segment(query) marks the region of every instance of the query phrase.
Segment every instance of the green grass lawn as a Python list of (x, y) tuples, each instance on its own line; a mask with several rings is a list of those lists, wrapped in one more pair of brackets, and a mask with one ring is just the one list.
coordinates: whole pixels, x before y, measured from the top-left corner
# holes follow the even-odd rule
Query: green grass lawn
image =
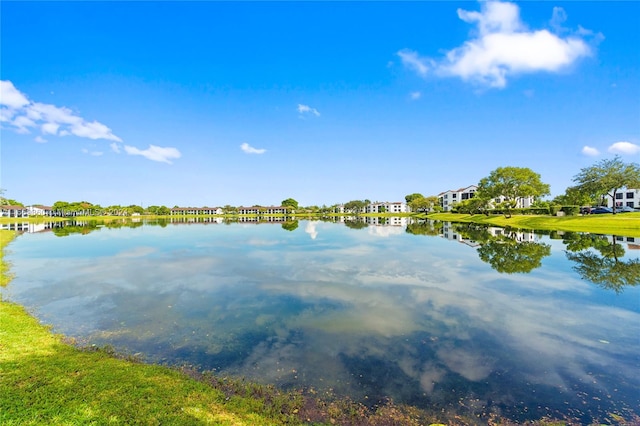
[(620, 235), (634, 237), (640, 237), (640, 213), (626, 213), (613, 215), (609, 214), (581, 216), (566, 216), (562, 217), (538, 215), (520, 215), (507, 218), (503, 215), (492, 215), (488, 216), (479, 214), (474, 215), (446, 213), (427, 214), (428, 219), (455, 222), (469, 222), (504, 227), (508, 226), (517, 228), (552, 231), (553, 230), (566, 231), (587, 232), (603, 234)]

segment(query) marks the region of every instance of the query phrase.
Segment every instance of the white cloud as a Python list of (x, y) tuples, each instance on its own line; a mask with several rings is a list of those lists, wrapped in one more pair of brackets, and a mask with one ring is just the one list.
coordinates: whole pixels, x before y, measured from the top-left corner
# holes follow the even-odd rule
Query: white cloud
[[(43, 103), (30, 101), (28, 97), (15, 88), (12, 81), (0, 81), (0, 122), (19, 133), (30, 133), (30, 128), (39, 128), (43, 135), (69, 136), (73, 135), (94, 140), (103, 139), (114, 141), (109, 147), (116, 153), (120, 153), (120, 147), (116, 142), (123, 142), (121, 138), (115, 135), (109, 127), (95, 120), (88, 121), (74, 113), (71, 109)], [(175, 148), (150, 145), (148, 149), (143, 150), (130, 146), (125, 146), (124, 150), (131, 155), (139, 155), (153, 161), (165, 162), (171, 164), (171, 160), (181, 158), (181, 153)], [(87, 154), (95, 156), (102, 156), (104, 152), (83, 150)], [(47, 141), (38, 135), (34, 140), (40, 143)]]
[(298, 104), (297, 108), (298, 112), (302, 115), (307, 114), (311, 114), (316, 116), (320, 116), (320, 114), (318, 110), (307, 105), (302, 104)]
[[(481, 2), (481, 12), (458, 9), (458, 15), (461, 20), (477, 26), (475, 36), (462, 45), (447, 52), (444, 58), (438, 61), (418, 56), (417, 52), (406, 50), (398, 51), (404, 65), (424, 77), (431, 68), (437, 76), (459, 76), (462, 80), (494, 88), (504, 88), (507, 83), (507, 78), (519, 74), (542, 72), (558, 72), (573, 64), (579, 59), (591, 55), (591, 49), (582, 37), (588, 35), (583, 31), (563, 38), (545, 29), (531, 31), (520, 20), (518, 5), (506, 2)], [(556, 8), (552, 20), (556, 28), (567, 17), (563, 10)]]
[(72, 135), (92, 139), (104, 139), (122, 142), (120, 138), (112, 133), (111, 129), (105, 125), (96, 121), (90, 122), (75, 114), (69, 108), (35, 102), (30, 101), (24, 94), (17, 90), (11, 81), (0, 81), (0, 120), (12, 127), (17, 133), (29, 133), (29, 128), (40, 127), (43, 134), (55, 134), (60, 130), (59, 136)]
[(172, 164), (171, 160), (181, 158), (181, 153), (176, 148), (170, 147), (161, 147), (150, 144), (148, 149), (142, 150), (131, 146), (125, 145), (124, 150), (127, 154), (132, 155), (139, 155), (153, 161), (162, 162)]
[(413, 100), (417, 100), (421, 98), (421, 92), (417, 91), (410, 93), (410, 99)]
[(260, 149), (252, 147), (247, 143), (245, 142), (246, 143), (242, 143), (240, 147), (242, 151), (248, 154), (262, 154), (266, 152), (266, 149)]
[(29, 133), (29, 132), (28, 128), (31, 127), (35, 126), (35, 122), (29, 118), (25, 116), (18, 116), (13, 120), (11, 124), (16, 128), (15, 130), (19, 133)]
[(403, 64), (408, 68), (414, 71), (421, 76), (425, 77), (428, 73), (429, 69), (429, 64), (430, 60), (426, 58), (420, 58), (417, 52), (408, 49), (404, 49), (396, 53), (401, 59)]
[(311, 238), (311, 239), (315, 240), (318, 234), (318, 232), (316, 228), (316, 226), (318, 222), (316, 221), (309, 221), (306, 226), (305, 229), (305, 233), (307, 233)]
[(567, 15), (565, 11), (562, 7), (554, 7), (552, 17), (550, 21), (550, 26), (556, 30), (556, 31), (561, 32), (562, 30), (562, 25), (567, 19)]
[(99, 151), (91, 151), (85, 148), (84, 147), (81, 151), (85, 154), (93, 156), (102, 156), (103, 154), (103, 152)]
[(41, 130), (43, 134), (49, 134), (56, 135), (60, 126), (60, 125), (56, 123), (45, 123), (41, 126)]
[(621, 141), (613, 144), (607, 150), (612, 153), (623, 154), (631, 155), (640, 153), (640, 145), (635, 144), (625, 141)]
[(15, 88), (11, 81), (0, 81), (0, 105), (5, 106), (12, 109), (17, 109), (29, 104), (28, 99), (20, 92)]
[(600, 154), (600, 153), (596, 148), (588, 146), (584, 146), (582, 149), (582, 153), (585, 155), (590, 156), (596, 156)]

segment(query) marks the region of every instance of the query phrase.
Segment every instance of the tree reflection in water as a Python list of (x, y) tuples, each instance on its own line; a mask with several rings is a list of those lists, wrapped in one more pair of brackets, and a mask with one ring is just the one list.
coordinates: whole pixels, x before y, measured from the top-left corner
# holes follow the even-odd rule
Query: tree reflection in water
[(623, 246), (617, 242), (617, 236), (609, 236), (572, 233), (566, 235), (564, 239), (567, 249), (565, 253), (567, 258), (577, 264), (573, 268), (583, 279), (591, 282), (603, 288), (613, 290), (617, 293), (621, 292), (625, 286), (635, 286), (640, 284), (640, 259), (621, 260), (625, 254)]
[(551, 255), (551, 245), (540, 243), (524, 237), (531, 233), (507, 228), (502, 230), (496, 235), (492, 233), (493, 228), (472, 226), (465, 229), (458, 228), (458, 232), (465, 233), (481, 245), (478, 249), (479, 258), (490, 265), (496, 271), (509, 274), (518, 273), (528, 273), (541, 266), (543, 258)]

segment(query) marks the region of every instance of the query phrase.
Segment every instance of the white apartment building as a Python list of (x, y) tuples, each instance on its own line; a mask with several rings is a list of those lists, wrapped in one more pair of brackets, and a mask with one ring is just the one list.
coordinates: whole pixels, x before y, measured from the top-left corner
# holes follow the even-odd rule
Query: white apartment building
[(365, 208), (365, 213), (403, 213), (410, 212), (410, 208), (406, 203), (402, 202), (377, 202), (369, 204)]
[[(438, 194), (438, 198), (440, 205), (444, 211), (451, 211), (454, 205), (460, 202), (474, 197), (477, 190), (477, 185), (472, 185), (467, 187), (454, 190), (449, 190)], [(534, 196), (528, 196), (526, 197), (518, 197), (516, 200), (516, 204), (515, 208), (528, 208), (532, 206), (535, 200)], [(503, 196), (494, 198), (491, 203), (493, 205), (500, 204), (507, 199)]]
[(170, 209), (170, 213), (172, 216), (189, 215), (219, 215), (223, 214), (223, 210), (221, 208), (207, 207), (175, 207)]
[(616, 208), (625, 207), (640, 208), (640, 189), (632, 189), (624, 188), (619, 190), (616, 194), (615, 200), (608, 196), (607, 197), (607, 203), (608, 207), (612, 208), (615, 202)]
[[(525, 197), (520, 197), (516, 198), (516, 204), (515, 208), (528, 208), (532, 206), (535, 200), (536, 199), (532, 196), (529, 196)], [(507, 197), (501, 196), (494, 199), (493, 200), (493, 204), (498, 204), (503, 202), (507, 199), (505, 198)]]
[(450, 211), (454, 205), (460, 202), (474, 197), (477, 189), (477, 185), (472, 185), (467, 187), (461, 188), (454, 190), (449, 190), (438, 194), (438, 198), (440, 205), (444, 211)]

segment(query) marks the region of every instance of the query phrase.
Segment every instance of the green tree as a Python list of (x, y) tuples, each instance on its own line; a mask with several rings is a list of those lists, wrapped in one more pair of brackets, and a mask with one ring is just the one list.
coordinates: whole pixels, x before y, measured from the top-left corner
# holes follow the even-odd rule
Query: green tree
[(129, 215), (133, 214), (134, 213), (143, 214), (145, 209), (140, 206), (136, 205), (129, 205), (126, 209)]
[(624, 163), (618, 155), (611, 159), (604, 159), (589, 167), (581, 169), (579, 173), (573, 177), (573, 181), (577, 183), (576, 190), (591, 197), (603, 197), (608, 196), (612, 199), (613, 205), (613, 213), (616, 213), (615, 201), (617, 192), (623, 188), (640, 188), (640, 166), (635, 163)]
[(285, 207), (289, 207), (294, 210), (298, 208), (298, 203), (295, 199), (291, 198), (287, 198), (281, 202), (281, 206)]
[(290, 221), (287, 221), (282, 223), (281, 227), (286, 230), (289, 231), (293, 231), (298, 228), (299, 225), (298, 220), (294, 220)]
[(422, 194), (418, 193), (412, 193), (414, 194), (409, 194), (405, 196), (406, 203), (409, 204), (413, 201), (417, 199), (420, 199), (425, 198)]
[(540, 267), (542, 258), (551, 255), (551, 245), (529, 241), (525, 242), (520, 242), (507, 236), (501, 236), (492, 238), (478, 249), (478, 253), (481, 260), (490, 264), (492, 268), (501, 273), (527, 273), (536, 268)]
[(158, 215), (168, 215), (170, 214), (170, 210), (168, 207), (164, 206), (149, 206), (146, 210), (149, 214)]
[(456, 204), (453, 208), (454, 211), (460, 213), (467, 213), (471, 215), (476, 214), (482, 213), (488, 215), (488, 211), (491, 205), (491, 201), (489, 197), (482, 193), (478, 193), (473, 197), (462, 201)]
[(568, 187), (565, 192), (566, 193), (555, 197), (552, 202), (553, 204), (562, 205), (567, 205), (588, 206), (595, 205), (598, 201), (598, 197), (588, 194), (582, 191), (575, 187)]
[[(427, 212), (432, 210), (439, 205), (437, 196), (424, 197), (420, 196), (412, 199), (407, 202), (412, 211), (419, 212)], [(421, 195), (419, 194), (412, 194), (415, 195)], [(410, 196), (406, 196), (405, 199), (408, 197)]]
[(366, 201), (360, 200), (353, 200), (344, 204), (344, 207), (345, 211), (350, 211), (356, 214), (358, 214), (362, 212), (367, 204)]
[(474, 198), (479, 196), (484, 199), (504, 198), (503, 207), (506, 208), (507, 216), (509, 216), (509, 209), (515, 207), (518, 199), (531, 196), (536, 197), (547, 195), (550, 193), (550, 186), (542, 182), (540, 175), (528, 168), (514, 167), (499, 167), (491, 172), (489, 176), (481, 179), (478, 185), (478, 189)]

